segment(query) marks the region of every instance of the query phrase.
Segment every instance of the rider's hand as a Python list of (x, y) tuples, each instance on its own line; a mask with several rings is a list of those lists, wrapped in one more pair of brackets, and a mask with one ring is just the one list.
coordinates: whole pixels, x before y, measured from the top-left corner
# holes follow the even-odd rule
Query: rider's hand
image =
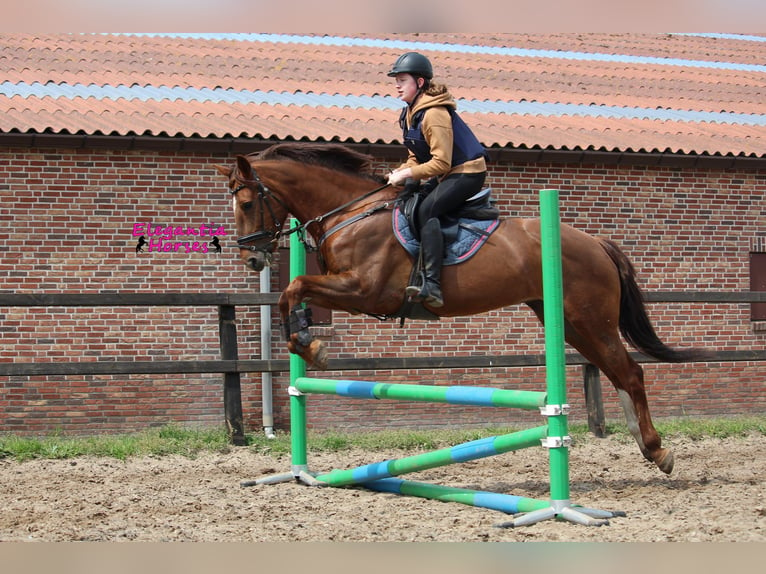
[(401, 185), (405, 179), (412, 176), (410, 168), (403, 168), (405, 169), (396, 170), (391, 172), (388, 177), (388, 184), (395, 186)]

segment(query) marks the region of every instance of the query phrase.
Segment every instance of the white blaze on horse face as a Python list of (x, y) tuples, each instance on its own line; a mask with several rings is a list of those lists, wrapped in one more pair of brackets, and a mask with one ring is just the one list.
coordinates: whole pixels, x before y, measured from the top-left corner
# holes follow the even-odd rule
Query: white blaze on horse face
[(232, 199), (232, 208), (234, 213), (236, 214), (237, 203), (237, 199), (235, 195)]

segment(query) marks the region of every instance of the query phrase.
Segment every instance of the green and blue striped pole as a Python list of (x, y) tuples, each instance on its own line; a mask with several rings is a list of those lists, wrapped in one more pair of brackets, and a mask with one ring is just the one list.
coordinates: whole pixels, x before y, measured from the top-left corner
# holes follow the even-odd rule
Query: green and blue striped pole
[(483, 387), (445, 386), (427, 385), (379, 383), (368, 381), (323, 379), (300, 377), (295, 380), (294, 385), (300, 392), (336, 395), (344, 397), (367, 399), (383, 399), (456, 404), (492, 407), (512, 407), (530, 410), (537, 410), (546, 404), (546, 392), (524, 391)]
[(418, 497), (448, 502), (455, 502), (467, 505), (495, 510), (510, 514), (525, 513), (543, 509), (550, 507), (550, 501), (536, 499), (512, 495), (463, 488), (451, 487), (434, 484), (404, 480), (396, 478), (388, 478), (369, 482), (362, 484), (366, 488), (378, 491)]
[(503, 435), (481, 439), (446, 448), (407, 457), (370, 464), (346, 470), (334, 470), (329, 473), (317, 475), (315, 479), (331, 486), (345, 486), (353, 484), (360, 484), (364, 486), (369, 482), (447, 465), (469, 461), (496, 455), (511, 451), (538, 445), (547, 436), (547, 425), (534, 428)]

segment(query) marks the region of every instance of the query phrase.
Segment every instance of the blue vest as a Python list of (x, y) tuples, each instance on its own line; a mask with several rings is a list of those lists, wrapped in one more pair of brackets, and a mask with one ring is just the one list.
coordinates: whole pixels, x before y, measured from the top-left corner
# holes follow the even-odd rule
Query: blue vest
[[(487, 151), (452, 107), (446, 107), (452, 119), (453, 135), (453, 152), (451, 160), (451, 168), (483, 156), (488, 159)], [(418, 162), (422, 164), (430, 160), (432, 156), (429, 145), (422, 132), (422, 120), (426, 110), (421, 110), (414, 114), (411, 125), (408, 129), (406, 122), (407, 108), (403, 108), (400, 117), (400, 125), (403, 131), (403, 138), (404, 144), (415, 156)]]

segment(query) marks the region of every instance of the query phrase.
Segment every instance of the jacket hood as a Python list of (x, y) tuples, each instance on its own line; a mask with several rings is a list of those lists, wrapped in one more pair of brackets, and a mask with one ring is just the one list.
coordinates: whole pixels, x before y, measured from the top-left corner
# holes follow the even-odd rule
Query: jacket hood
[(456, 109), (457, 105), (454, 99), (445, 86), (437, 84), (430, 86), (415, 102), (409, 113), (414, 113), (423, 109), (439, 106), (445, 106), (451, 108)]

